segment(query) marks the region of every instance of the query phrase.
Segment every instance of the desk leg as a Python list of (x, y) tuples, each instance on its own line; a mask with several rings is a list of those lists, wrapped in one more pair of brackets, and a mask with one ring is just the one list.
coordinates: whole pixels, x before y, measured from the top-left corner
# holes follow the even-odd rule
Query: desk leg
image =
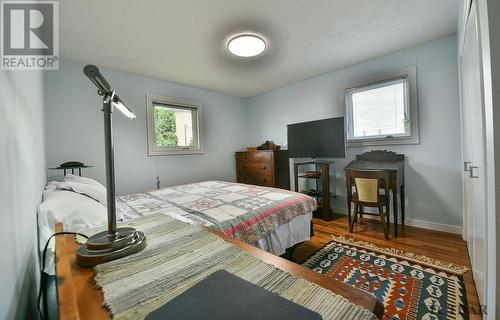
[(402, 184), (400, 193), (401, 207), (401, 214), (402, 214), (401, 218), (402, 226), (406, 225), (405, 224), (405, 193), (404, 184), (403, 186)]
[(392, 187), (393, 199), (393, 204), (394, 228), (394, 236), (397, 237), (398, 231), (398, 209), (397, 200), (398, 196), (397, 187), (396, 185), (393, 189)]

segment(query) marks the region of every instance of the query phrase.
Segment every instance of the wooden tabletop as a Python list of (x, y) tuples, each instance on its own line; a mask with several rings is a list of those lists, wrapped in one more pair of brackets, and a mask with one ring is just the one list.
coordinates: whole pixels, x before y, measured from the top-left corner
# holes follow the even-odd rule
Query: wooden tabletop
[[(78, 247), (74, 235), (56, 236), (56, 261), (57, 283), (59, 306), (59, 316), (60, 320), (71, 319), (111, 319), (110, 315), (103, 306), (103, 295), (101, 290), (96, 288), (94, 279), (95, 275), (93, 268), (84, 268), (77, 265), (75, 253)], [(225, 235), (212, 229), (203, 227), (208, 231), (220, 237), (224, 240), (248, 252), (264, 262), (271, 264), (278, 268), (314, 283), (344, 297), (354, 303), (360, 305), (374, 313), (380, 320), (384, 314), (383, 305), (372, 296), (358, 289), (315, 272), (307, 268), (252, 246), (234, 238)], [(62, 224), (56, 224), (56, 233), (63, 230)]]
[(385, 170), (394, 171), (401, 170), (404, 165), (404, 161), (390, 161), (368, 160), (352, 160), (344, 169), (363, 170)]

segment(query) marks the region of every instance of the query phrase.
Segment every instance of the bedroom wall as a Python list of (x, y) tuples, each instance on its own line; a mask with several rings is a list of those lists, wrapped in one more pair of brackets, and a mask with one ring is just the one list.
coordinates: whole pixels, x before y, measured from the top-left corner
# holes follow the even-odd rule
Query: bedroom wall
[(417, 66), (417, 75), (420, 139), (420, 145), (382, 146), (363, 148), (347, 148), (346, 159), (335, 159), (335, 193), (341, 197), (334, 200), (333, 206), (336, 211), (346, 211), (345, 186), (343, 169), (357, 154), (374, 149), (386, 149), (407, 155), (405, 171), (407, 196), (406, 205), (408, 224), (460, 233), (462, 222), (460, 115), (459, 102), (457, 60), (457, 42), (456, 35), (451, 35), (375, 59), (322, 75), (282, 88), (247, 99), (248, 134), (246, 144), (255, 145), (266, 140), (273, 140), (279, 144), (287, 145), (286, 124), (339, 116), (343, 115), (340, 103), (339, 88), (344, 84), (377, 76), (411, 66)]
[[(160, 176), (162, 186), (166, 186), (212, 179), (235, 181), (235, 169), (234, 152), (243, 147), (243, 99), (213, 92), (111, 70), (100, 69), (110, 83), (118, 91), (120, 96), (133, 110), (138, 117), (131, 121), (117, 112), (114, 117), (116, 189), (118, 193), (149, 190), (155, 187), (157, 171)], [(105, 183), (103, 116), (101, 111), (102, 101), (97, 95), (95, 86), (85, 77), (82, 71), (85, 64), (77, 62), (62, 60), (58, 71), (45, 74), (46, 91), (46, 106), (47, 166), (52, 167), (67, 161), (76, 160), (95, 166), (84, 170), (84, 175)], [(198, 101), (202, 104), (203, 155), (179, 155), (147, 157), (146, 104), (146, 93), (150, 93)], [(50, 170), (48, 176), (61, 175), (61, 172)]]
[(36, 209), (41, 200), (42, 193), (46, 179), (44, 138), (43, 91), (43, 78), (41, 72), (31, 71), (0, 71), (0, 146), (2, 151), (0, 157), (0, 217), (2, 229), (0, 233), (0, 243), (2, 243), (2, 256), (0, 260), (0, 319), (37, 319), (36, 306), (36, 293), (38, 274), (37, 254), (38, 250), (37, 240)]

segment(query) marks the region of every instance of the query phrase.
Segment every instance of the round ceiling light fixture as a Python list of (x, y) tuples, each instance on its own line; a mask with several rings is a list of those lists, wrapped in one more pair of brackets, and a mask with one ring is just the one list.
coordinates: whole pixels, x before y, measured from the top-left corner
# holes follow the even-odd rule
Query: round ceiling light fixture
[(252, 34), (240, 34), (230, 39), (227, 46), (228, 50), (233, 54), (240, 57), (253, 57), (258, 55), (262, 53), (266, 48), (266, 43), (264, 39), (259, 36)]

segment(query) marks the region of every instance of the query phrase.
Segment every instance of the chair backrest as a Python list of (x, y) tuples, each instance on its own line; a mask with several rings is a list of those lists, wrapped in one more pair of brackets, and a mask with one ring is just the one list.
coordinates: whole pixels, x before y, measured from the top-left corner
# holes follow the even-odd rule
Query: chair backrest
[(347, 188), (352, 193), (353, 185), (359, 202), (368, 203), (380, 203), (380, 197), (381, 195), (379, 189), (383, 188), (386, 196), (388, 193), (389, 175), (386, 171), (380, 170), (346, 170)]

